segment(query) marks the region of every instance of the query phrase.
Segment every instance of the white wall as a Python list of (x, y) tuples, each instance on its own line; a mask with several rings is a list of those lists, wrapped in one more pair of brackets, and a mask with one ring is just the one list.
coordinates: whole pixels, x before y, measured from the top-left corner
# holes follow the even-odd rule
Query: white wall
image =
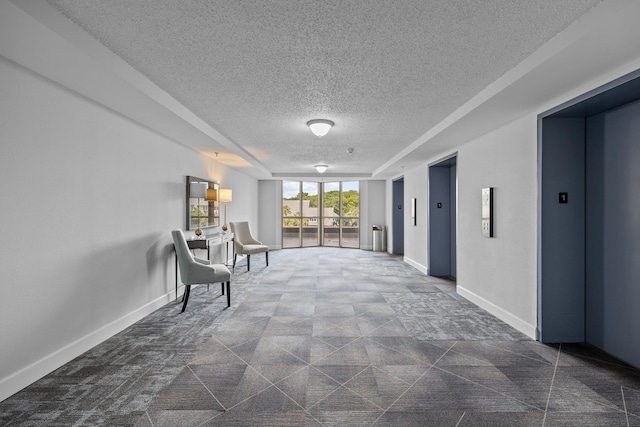
[[(458, 249), (457, 292), (505, 320), (530, 336), (535, 337), (537, 299), (536, 295), (537, 283), (537, 164), (536, 157), (537, 137), (536, 116), (529, 115), (492, 132), (461, 147), (458, 151)], [(481, 191), (482, 187), (494, 187), (494, 238), (483, 237), (481, 233)]]
[[(620, 67), (611, 69), (607, 73), (596, 76), (586, 83), (573, 87), (542, 103), (529, 113), (518, 119), (471, 141), (463, 142), (458, 148), (458, 243), (457, 247), (458, 263), (457, 292), (532, 338), (536, 337), (537, 312), (538, 176), (537, 149), (537, 115), (640, 68), (640, 60), (636, 59)], [(490, 186), (495, 187), (494, 218), (495, 238), (483, 238), (480, 232), (480, 188)]]
[[(458, 193), (457, 246), (457, 292), (532, 338), (536, 338), (537, 310), (537, 254), (538, 210), (537, 118), (539, 114), (637, 69), (640, 65), (640, 58), (596, 77), (587, 83), (571, 88), (552, 99), (547, 100), (522, 117), (470, 141), (462, 141), (449, 152), (428, 160), (422, 165), (404, 172), (405, 194), (405, 261), (423, 272), (428, 273), (427, 223), (426, 198), (428, 186), (428, 165), (457, 151)], [(480, 221), (481, 207), (481, 191), (482, 187), (495, 187), (494, 218), (495, 238), (482, 238)], [(411, 225), (409, 204), (412, 197), (418, 197), (418, 226)], [(387, 197), (392, 193), (392, 179), (387, 181)], [(390, 224), (391, 210), (388, 206), (386, 210), (387, 220)]]
[(234, 200), (229, 205), (229, 219), (257, 219), (257, 181), (204, 157), (38, 75), (0, 57), (0, 224), (0, 239), (5, 243), (0, 250), (0, 279), (5, 303), (0, 311), (0, 401), (173, 299), (174, 283), (174, 266), (169, 230), (185, 227), (185, 175), (192, 175), (210, 179), (234, 190)]
[[(258, 208), (259, 192), (258, 180), (250, 179), (239, 173), (236, 173), (237, 176), (226, 176), (222, 178), (221, 188), (230, 188), (233, 190), (232, 197), (232, 201), (227, 203), (227, 216), (226, 223), (244, 221), (249, 222), (252, 234), (259, 236), (261, 227), (258, 220), (259, 216)], [(246, 179), (237, 179), (242, 176)], [(226, 169), (231, 172), (234, 169)]]
[(386, 203), (385, 186), (385, 181), (381, 180), (367, 180), (365, 181), (360, 181), (360, 201), (361, 205), (360, 210), (360, 248), (364, 250), (373, 250), (373, 238), (372, 225), (385, 225), (385, 207)]
[[(427, 163), (404, 172), (404, 260), (408, 263), (424, 273), (428, 275), (428, 240), (427, 236), (428, 228), (427, 202), (428, 192), (428, 170)], [(416, 225), (413, 225), (411, 217), (411, 198), (416, 198), (416, 213), (417, 218)]]
[[(457, 148), (458, 196), (457, 243), (457, 292), (530, 336), (535, 338), (536, 318), (536, 306), (537, 178), (536, 146), (537, 142), (536, 116), (531, 114)], [(428, 165), (438, 161), (442, 155), (404, 173), (405, 197), (405, 262), (428, 274), (429, 267), (428, 246)], [(484, 238), (481, 233), (481, 191), (482, 187), (494, 187), (494, 216), (495, 238)], [(417, 197), (417, 225), (413, 227), (410, 217), (410, 199)]]
[(282, 223), (281, 219), (282, 199), (282, 181), (278, 180), (261, 180), (259, 183), (259, 204), (260, 208), (259, 221), (260, 232), (257, 237), (263, 244), (268, 245), (270, 249), (282, 249)]

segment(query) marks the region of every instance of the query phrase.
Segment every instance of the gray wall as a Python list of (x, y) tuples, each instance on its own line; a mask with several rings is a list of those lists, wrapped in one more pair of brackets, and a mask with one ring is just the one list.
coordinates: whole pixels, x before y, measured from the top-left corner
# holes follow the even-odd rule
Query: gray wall
[(590, 118), (587, 121), (587, 287), (586, 295), (587, 313), (587, 341), (636, 366), (640, 366), (640, 334), (637, 329), (640, 324), (640, 261), (640, 151), (638, 145), (640, 138), (640, 101)]

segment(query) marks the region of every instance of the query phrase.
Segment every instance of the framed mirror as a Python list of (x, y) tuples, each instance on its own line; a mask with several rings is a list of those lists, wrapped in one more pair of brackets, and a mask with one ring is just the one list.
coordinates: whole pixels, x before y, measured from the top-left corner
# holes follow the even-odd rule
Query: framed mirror
[(186, 183), (187, 230), (195, 231), (200, 230), (205, 234), (205, 229), (220, 226), (220, 217), (218, 196), (219, 190), (219, 186), (217, 183), (204, 179), (191, 176), (187, 176)]

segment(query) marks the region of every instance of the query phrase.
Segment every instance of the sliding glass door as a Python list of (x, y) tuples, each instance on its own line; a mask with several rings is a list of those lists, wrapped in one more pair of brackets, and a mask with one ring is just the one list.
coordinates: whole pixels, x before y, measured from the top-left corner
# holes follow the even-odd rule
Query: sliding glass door
[(302, 182), (302, 246), (319, 246), (319, 229), (318, 188), (318, 183)]
[(323, 205), (324, 209), (323, 224), (323, 245), (339, 247), (340, 245), (340, 184), (338, 181), (333, 183), (323, 183)]
[(359, 218), (360, 208), (359, 185), (358, 181), (344, 182), (323, 183), (323, 200), (324, 212), (323, 225), (323, 246), (329, 246), (359, 248)]
[(327, 246), (359, 248), (359, 185), (358, 181), (350, 182), (318, 183), (291, 181), (283, 181), (282, 219), (283, 239), (283, 248), (314, 246), (322, 245)]
[(359, 181), (354, 181), (350, 182), (341, 182), (341, 195), (340, 199), (341, 203), (340, 217), (341, 233), (341, 247), (359, 248), (359, 236), (360, 224), (359, 220), (360, 208)]
[(292, 181), (283, 181), (282, 219), (283, 241), (283, 248), (287, 248), (307, 246), (319, 246), (319, 227), (320, 219), (318, 205), (318, 190), (319, 184), (315, 183)]

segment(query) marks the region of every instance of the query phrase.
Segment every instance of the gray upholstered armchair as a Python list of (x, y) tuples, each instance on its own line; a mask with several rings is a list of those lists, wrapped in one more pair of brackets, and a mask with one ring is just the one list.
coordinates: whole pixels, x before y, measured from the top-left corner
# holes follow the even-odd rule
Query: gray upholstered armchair
[(231, 231), (234, 233), (234, 255), (233, 266), (235, 269), (236, 260), (238, 254), (247, 255), (247, 269), (250, 270), (250, 257), (252, 254), (265, 253), (266, 261), (266, 266), (268, 266), (268, 253), (269, 249), (268, 246), (264, 245), (259, 241), (252, 237), (248, 223), (249, 222), (230, 222)]
[(216, 283), (221, 281), (222, 287), (222, 294), (225, 294), (224, 284), (226, 283), (227, 304), (230, 306), (230, 281), (231, 273), (225, 265), (221, 264), (211, 264), (210, 261), (194, 257), (189, 249), (182, 230), (173, 230), (172, 235), (176, 252), (181, 279), (185, 287), (182, 311), (183, 313), (186, 308), (190, 292), (191, 285)]

